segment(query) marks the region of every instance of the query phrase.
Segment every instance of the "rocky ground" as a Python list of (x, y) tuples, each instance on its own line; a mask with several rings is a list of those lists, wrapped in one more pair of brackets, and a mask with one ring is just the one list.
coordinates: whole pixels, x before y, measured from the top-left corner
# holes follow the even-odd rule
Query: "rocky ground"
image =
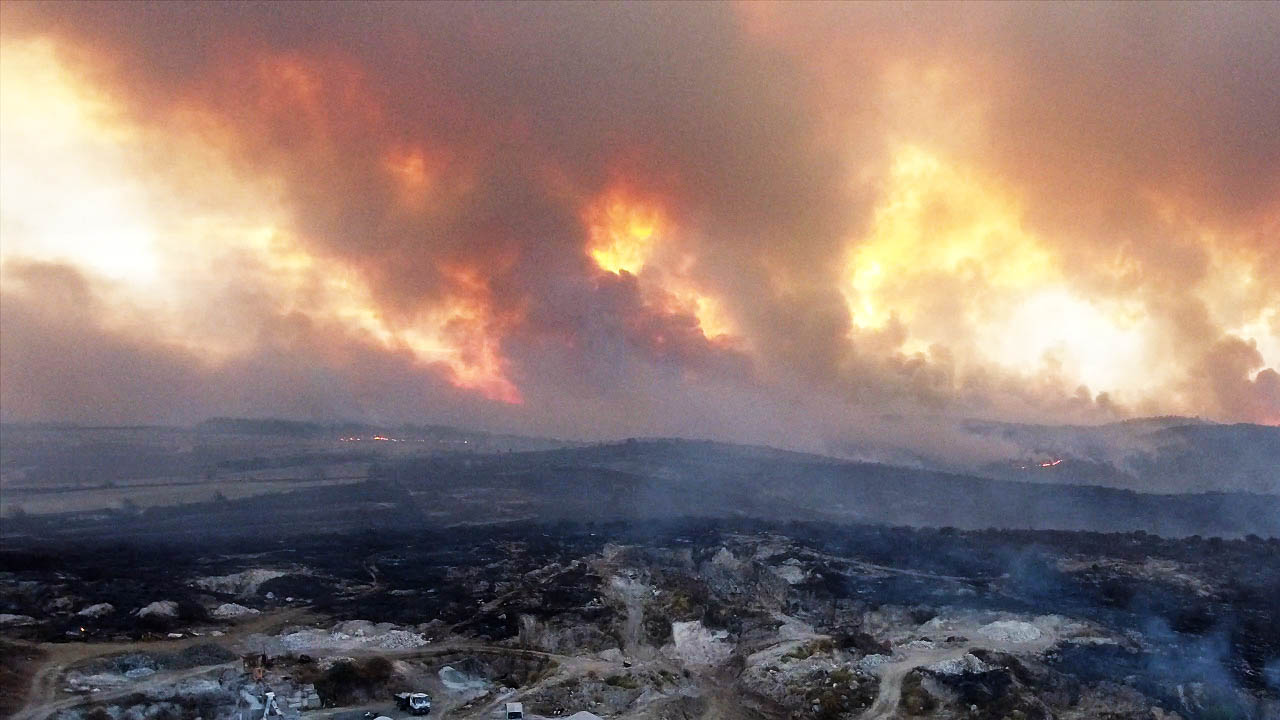
[[(466, 527), (438, 533), (331, 535), (271, 544), (30, 548), (7, 546), (0, 554), (0, 608), (5, 690), (13, 716), (25, 720), (138, 720), (259, 718), (269, 690), (284, 715), (355, 720), (368, 712), (397, 716), (391, 694), (413, 688), (433, 695), (434, 717), (489, 718), (505, 702), (523, 702), (531, 716), (655, 720), (686, 718), (1040, 718), (1187, 719), (1280, 717), (1280, 546), (1277, 540), (1167, 540), (1144, 534), (932, 530), (737, 520)], [(243, 656), (264, 660), (259, 680)]]

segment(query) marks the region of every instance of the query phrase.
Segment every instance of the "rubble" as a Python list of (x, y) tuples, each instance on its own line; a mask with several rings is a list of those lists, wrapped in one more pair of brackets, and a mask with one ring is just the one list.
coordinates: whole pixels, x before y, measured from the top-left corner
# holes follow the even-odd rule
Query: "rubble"
[(733, 651), (733, 644), (726, 641), (728, 633), (724, 631), (711, 631), (704, 626), (701, 621), (672, 622), (672, 645), (664, 650), (668, 656), (676, 658), (689, 666), (713, 666), (725, 662)]
[(994, 642), (1014, 644), (1030, 643), (1040, 639), (1043, 632), (1035, 625), (1027, 622), (1007, 620), (992, 622), (978, 629), (978, 633), (984, 637)]
[(322, 704), (320, 696), (316, 689), (314, 684), (297, 685), (293, 692), (284, 699), (285, 706), (292, 709), (302, 711), (312, 710), (321, 708)]
[(857, 668), (862, 672), (869, 674), (875, 673), (878, 668), (892, 661), (890, 656), (875, 654), (866, 656), (857, 662)]
[(953, 658), (922, 666), (923, 669), (935, 674), (944, 675), (958, 675), (972, 673), (981, 673), (990, 671), (992, 667), (970, 653), (966, 654), (958, 658)]
[(384, 650), (389, 651), (410, 649), (427, 646), (429, 642), (422, 634), (388, 623), (374, 623), (363, 620), (353, 620), (337, 624), (329, 629), (306, 627), (287, 627), (278, 636), (252, 635), (245, 639), (245, 648), (254, 652), (261, 652), (273, 657), (291, 653), (310, 653), (318, 651)]

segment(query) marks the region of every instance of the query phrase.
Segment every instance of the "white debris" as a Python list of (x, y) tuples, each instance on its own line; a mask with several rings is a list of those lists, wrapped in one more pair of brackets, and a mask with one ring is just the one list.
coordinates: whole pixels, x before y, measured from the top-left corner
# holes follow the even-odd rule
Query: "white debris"
[(87, 617), (100, 617), (115, 612), (114, 606), (108, 603), (100, 603), (88, 606), (80, 610), (76, 615)]
[(438, 673), (440, 680), (445, 687), (452, 692), (461, 694), (465, 696), (479, 696), (487, 692), (490, 684), (487, 680), (467, 674), (450, 666), (444, 666)]
[(944, 675), (957, 675), (986, 672), (994, 668), (972, 654), (968, 653), (958, 658), (952, 658), (924, 666), (925, 670)]
[[(337, 625), (330, 630), (311, 628), (297, 628), (280, 635), (277, 640), (287, 652), (306, 652), (319, 649), (340, 650), (373, 649), (386, 650), (410, 649), (429, 644), (423, 635), (399, 628), (389, 623), (374, 624), (367, 621), (349, 621)], [(271, 650), (264, 649), (269, 655)]]
[(131, 680), (141, 679), (156, 674), (156, 669), (149, 667), (140, 667), (129, 670), (124, 673), (125, 677)]
[(247, 597), (256, 594), (260, 585), (266, 581), (286, 575), (285, 571), (269, 569), (252, 569), (224, 576), (215, 576), (200, 578), (193, 582), (196, 586), (209, 591), (238, 595), (242, 597)]
[(0, 614), (0, 626), (12, 625), (13, 626), (30, 625), (36, 622), (35, 618), (25, 615), (9, 614)]
[(722, 546), (711, 559), (712, 564), (726, 569), (735, 570), (739, 568), (741, 564), (733, 554), (733, 553), (726, 548)]
[(773, 572), (790, 585), (795, 585), (805, 581), (807, 574), (796, 560), (790, 560), (780, 565), (771, 568)]
[(258, 610), (234, 603), (226, 603), (221, 605), (211, 612), (214, 618), (234, 618), (249, 615), (255, 615), (260, 614)]
[(146, 606), (135, 611), (135, 615), (139, 617), (151, 617), (151, 616), (172, 618), (177, 617), (178, 611), (178, 605), (175, 601), (167, 600), (161, 600), (153, 602)]
[(728, 633), (721, 631), (713, 632), (704, 627), (700, 621), (672, 622), (672, 632), (673, 644), (669, 648), (668, 653), (690, 665), (710, 666), (719, 664), (728, 659), (733, 649), (732, 645), (725, 641)]
[(580, 711), (568, 717), (567, 720), (603, 720), (600, 716), (594, 714), (586, 711)]
[(72, 673), (67, 676), (67, 683), (72, 690), (81, 692), (86, 691), (91, 691), (95, 688), (118, 688), (126, 685), (131, 681), (123, 674), (103, 673), (88, 675), (82, 675), (78, 673)]
[(1005, 620), (993, 622), (979, 628), (978, 633), (990, 640), (995, 642), (1019, 644), (1033, 642), (1041, 638), (1042, 634), (1041, 630), (1033, 624), (1020, 621)]
[(880, 654), (872, 654), (864, 657), (858, 661), (857, 665), (858, 669), (866, 673), (873, 673), (880, 667), (890, 662), (892, 657)]

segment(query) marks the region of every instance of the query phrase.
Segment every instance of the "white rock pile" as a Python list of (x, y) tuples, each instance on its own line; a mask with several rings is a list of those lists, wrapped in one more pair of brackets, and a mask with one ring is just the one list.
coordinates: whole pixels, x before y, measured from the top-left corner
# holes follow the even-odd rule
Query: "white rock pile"
[(951, 676), (987, 672), (993, 668), (969, 652), (960, 657), (945, 660), (924, 666), (924, 670), (930, 671), (938, 674)]
[(77, 614), (79, 616), (95, 618), (113, 613), (115, 610), (114, 606), (109, 603), (100, 603), (88, 606), (80, 610)]
[(248, 597), (256, 594), (261, 584), (269, 580), (288, 574), (280, 570), (256, 568), (237, 573), (221, 576), (213, 576), (196, 579), (193, 583), (199, 588), (210, 591)]
[(672, 623), (672, 644), (663, 649), (668, 654), (690, 665), (701, 666), (717, 665), (728, 659), (733, 650), (732, 644), (726, 641), (728, 634), (722, 631), (712, 632), (699, 621)]
[(278, 639), (287, 652), (305, 652), (313, 650), (351, 650), (362, 649), (401, 650), (425, 646), (429, 643), (423, 635), (400, 628), (390, 623), (372, 623), (361, 619), (341, 623), (328, 630), (313, 628), (293, 628), (280, 635)]
[(178, 606), (177, 602), (170, 600), (160, 600), (151, 603), (135, 611), (135, 615), (139, 617), (158, 617), (173, 618), (178, 616)]
[(1041, 638), (1042, 632), (1039, 628), (1028, 622), (1008, 620), (991, 622), (979, 628), (978, 633), (989, 640), (994, 642), (1014, 644), (1022, 644), (1034, 642)]
[(211, 613), (213, 617), (222, 619), (235, 618), (250, 615), (256, 615), (260, 613), (258, 610), (234, 603), (225, 603), (214, 609)]

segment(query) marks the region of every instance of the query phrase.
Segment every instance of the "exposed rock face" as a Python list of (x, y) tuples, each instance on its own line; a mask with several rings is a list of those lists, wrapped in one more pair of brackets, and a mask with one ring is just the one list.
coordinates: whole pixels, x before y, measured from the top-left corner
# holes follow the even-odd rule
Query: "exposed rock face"
[(790, 585), (796, 585), (805, 581), (808, 576), (802, 567), (796, 562), (792, 561), (773, 568), (771, 568), (774, 573)]
[(672, 644), (667, 654), (693, 666), (713, 666), (724, 662), (732, 653), (733, 645), (726, 641), (728, 634), (722, 631), (714, 632), (706, 628), (701, 621), (672, 622)]
[(150, 617), (171, 618), (176, 618), (178, 614), (178, 606), (177, 602), (170, 600), (159, 600), (151, 603), (137, 610), (135, 613), (140, 618)]
[(77, 615), (85, 617), (89, 617), (93, 618), (105, 616), (115, 612), (115, 607), (109, 603), (100, 603), (88, 606), (80, 610)]
[(478, 677), (467, 673), (450, 666), (445, 666), (438, 671), (438, 676), (442, 685), (459, 698), (468, 700), (484, 696), (491, 690), (491, 683), (483, 677)]

